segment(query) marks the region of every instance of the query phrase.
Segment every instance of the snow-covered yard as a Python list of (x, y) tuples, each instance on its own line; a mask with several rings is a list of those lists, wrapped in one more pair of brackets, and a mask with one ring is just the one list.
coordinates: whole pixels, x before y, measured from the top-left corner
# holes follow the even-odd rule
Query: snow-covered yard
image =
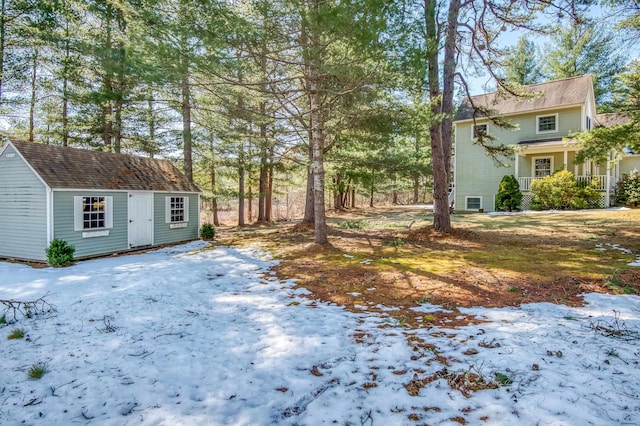
[[(48, 293), (47, 300), (57, 307), (57, 311), (0, 327), (0, 424), (190, 424), (254, 425), (259, 424), (353, 424), (358, 425), (437, 424), (572, 425), (637, 424), (640, 413), (640, 297), (586, 294), (587, 305), (581, 309), (539, 302), (516, 309), (465, 309), (488, 321), (456, 330), (432, 328), (410, 329), (390, 318), (369, 312), (354, 313), (309, 299), (291, 282), (281, 282), (269, 271), (274, 262), (258, 249), (205, 248), (205, 243), (197, 242), (143, 254), (86, 261), (65, 269), (33, 269), (24, 265), (0, 262), (0, 299), (32, 300)], [(28, 379), (29, 367), (45, 362), (48, 372), (39, 380)], [(25, 339), (6, 339), (16, 327), (25, 330)], [(469, 390), (498, 380), (503, 384), (496, 389)]]

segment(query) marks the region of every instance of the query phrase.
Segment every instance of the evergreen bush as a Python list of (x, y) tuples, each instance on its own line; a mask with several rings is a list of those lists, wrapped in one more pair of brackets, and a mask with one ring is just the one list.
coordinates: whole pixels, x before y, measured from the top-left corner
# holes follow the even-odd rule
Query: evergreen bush
[(640, 173), (637, 169), (633, 169), (628, 176), (627, 174), (623, 179), (619, 181), (616, 190), (616, 203), (636, 207), (640, 204)]
[(213, 239), (215, 236), (215, 228), (212, 224), (208, 223), (204, 223), (201, 225), (200, 234), (201, 238), (206, 239)]
[(579, 185), (576, 181), (573, 174), (567, 170), (563, 170), (541, 179), (535, 180), (531, 183), (532, 201), (532, 208), (537, 210), (560, 209), (580, 209), (595, 208), (599, 206), (600, 194), (596, 188), (598, 182), (594, 182), (587, 185)]
[(50, 244), (46, 251), (47, 260), (49, 265), (56, 267), (61, 267), (69, 265), (73, 260), (75, 252), (75, 247), (62, 240), (55, 238)]
[(496, 197), (496, 210), (501, 211), (510, 211), (518, 210), (522, 201), (523, 196), (520, 190), (519, 184), (514, 175), (505, 175), (500, 182), (498, 193)]

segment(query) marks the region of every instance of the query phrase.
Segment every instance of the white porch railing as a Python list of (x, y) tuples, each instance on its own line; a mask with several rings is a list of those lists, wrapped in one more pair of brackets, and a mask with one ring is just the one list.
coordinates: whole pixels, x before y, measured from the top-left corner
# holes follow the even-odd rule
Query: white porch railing
[[(591, 176), (575, 176), (576, 180), (580, 183), (591, 184), (592, 182), (596, 182), (595, 189), (603, 192), (607, 190), (607, 175), (593, 175)], [(518, 177), (517, 179), (519, 183), (521, 191), (530, 191), (531, 182), (536, 179), (540, 179), (542, 178), (530, 177)], [(611, 188), (615, 188), (616, 179), (610, 176), (610, 182)]]
[(449, 190), (448, 199), (448, 204), (450, 207), (455, 199), (455, 189), (452, 185)]

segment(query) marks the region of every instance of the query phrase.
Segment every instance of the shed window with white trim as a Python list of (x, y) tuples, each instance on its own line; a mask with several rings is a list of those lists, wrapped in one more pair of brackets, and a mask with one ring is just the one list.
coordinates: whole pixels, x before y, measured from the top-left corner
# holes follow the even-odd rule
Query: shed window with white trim
[(465, 199), (465, 210), (478, 210), (483, 207), (482, 206), (482, 196), (466, 196)]
[(185, 196), (166, 196), (165, 199), (165, 223), (174, 223), (189, 222), (189, 198)]
[(558, 114), (549, 114), (551, 115), (536, 116), (537, 124), (536, 130), (538, 134), (545, 133), (553, 133), (558, 132)]
[(109, 196), (74, 196), (74, 231), (80, 231), (108, 229), (113, 227), (113, 212), (112, 201), (113, 197)]

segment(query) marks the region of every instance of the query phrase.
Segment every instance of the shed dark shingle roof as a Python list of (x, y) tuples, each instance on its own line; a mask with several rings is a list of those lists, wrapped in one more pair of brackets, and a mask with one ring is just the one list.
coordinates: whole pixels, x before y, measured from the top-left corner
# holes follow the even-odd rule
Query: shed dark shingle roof
[(154, 159), (128, 155), (103, 152), (11, 140), (11, 143), (31, 166), (51, 188), (63, 189), (98, 189), (182, 192), (200, 192), (193, 183), (189, 182), (181, 172), (167, 160)]
[[(586, 75), (577, 77), (531, 85), (525, 87), (525, 91), (534, 94), (538, 93), (541, 95), (531, 98), (518, 97), (500, 94), (496, 92), (470, 97), (474, 105), (494, 110), (498, 114), (505, 115), (523, 113), (553, 108), (582, 104), (587, 100), (587, 95), (593, 86), (592, 75)], [(464, 120), (473, 118), (474, 111), (468, 99), (463, 102), (456, 120)]]

